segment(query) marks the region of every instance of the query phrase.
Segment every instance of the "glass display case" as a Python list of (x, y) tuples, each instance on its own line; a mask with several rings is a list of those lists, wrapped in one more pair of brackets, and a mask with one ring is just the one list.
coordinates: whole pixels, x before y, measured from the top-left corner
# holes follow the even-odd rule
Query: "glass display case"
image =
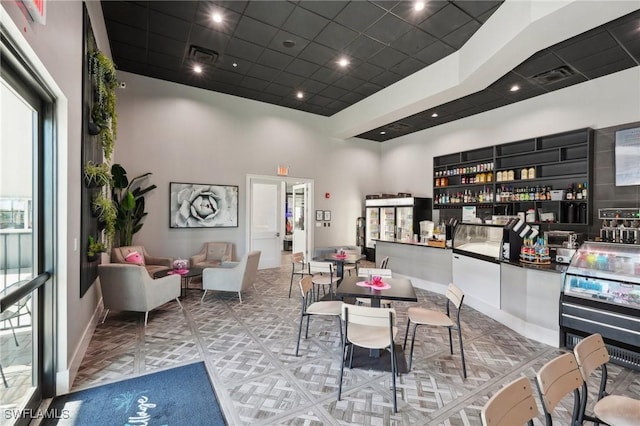
[(640, 368), (640, 346), (637, 331), (640, 324), (640, 246), (636, 245), (596, 242), (584, 242), (573, 257), (565, 275), (561, 300), (561, 313), (560, 322), (562, 343), (571, 348), (584, 336), (594, 333), (600, 333), (607, 343), (611, 358), (632, 368)]
[(458, 253), (486, 260), (497, 261), (500, 256), (503, 227), (500, 225), (478, 224), (472, 223), (460, 223), (455, 229), (453, 240), (453, 249), (454, 253)]

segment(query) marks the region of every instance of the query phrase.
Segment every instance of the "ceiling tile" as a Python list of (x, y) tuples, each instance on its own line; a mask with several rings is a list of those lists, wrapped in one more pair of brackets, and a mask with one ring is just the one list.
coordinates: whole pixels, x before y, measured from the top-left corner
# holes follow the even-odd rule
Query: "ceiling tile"
[(152, 77), (160, 79), (175, 82), (179, 82), (197, 86), (201, 81), (190, 81), (189, 79), (185, 79), (181, 73), (164, 68), (149, 66), (147, 67), (147, 71)]
[(310, 104), (321, 106), (325, 106), (329, 104), (334, 101), (334, 99), (328, 98), (320, 95), (317, 95), (310, 97), (307, 102)]
[(222, 82), (227, 84), (240, 85), (242, 81), (245, 77), (236, 73), (220, 69), (215, 69), (210, 74), (206, 71), (208, 77), (216, 81)]
[(386, 45), (375, 40), (365, 35), (360, 35), (350, 44), (343, 51), (349, 56), (358, 58), (364, 60), (366, 60), (380, 51), (386, 47)]
[(455, 48), (456, 49), (460, 49), (471, 37), (480, 27), (482, 25), (476, 21), (473, 20), (468, 22), (443, 38), (442, 41)]
[(385, 87), (389, 86), (402, 79), (401, 75), (391, 72), (384, 72), (375, 77), (370, 80), (371, 82)]
[(424, 68), (425, 64), (415, 59), (409, 57), (392, 67), (390, 70), (404, 77), (412, 74)]
[(462, 98), (464, 101), (469, 103), (475, 106), (479, 106), (502, 99), (504, 98), (496, 93), (490, 90), (483, 90), (478, 92), (468, 95)]
[(286, 67), (286, 71), (301, 76), (305, 77), (309, 77), (316, 71), (321, 67), (316, 64), (306, 61), (299, 59), (295, 59)]
[(367, 97), (377, 92), (382, 89), (382, 87), (378, 85), (368, 82), (366, 82), (360, 86), (353, 90), (355, 91), (355, 92), (364, 96)]
[(385, 48), (374, 56), (369, 59), (368, 62), (386, 69), (389, 69), (400, 62), (406, 59), (408, 56), (403, 53), (396, 50), (392, 48)]
[(186, 21), (190, 21), (194, 18), (196, 11), (198, 2), (194, 1), (149, 1), (147, 3), (150, 9), (162, 12), (164, 14), (176, 17)]
[(574, 41), (569, 41), (561, 44), (556, 48), (553, 49), (561, 58), (569, 62), (576, 61), (593, 55), (597, 53), (617, 46), (617, 44), (610, 34), (606, 32), (602, 29), (598, 28), (587, 33), (583, 36), (578, 38)]
[(384, 72), (384, 69), (378, 66), (368, 63), (362, 63), (351, 71), (351, 75), (359, 78), (365, 80), (369, 80), (375, 77)]
[(146, 61), (147, 51), (145, 48), (140, 47), (125, 43), (117, 42), (111, 42), (111, 49), (117, 53), (119, 58), (134, 61)]
[(278, 29), (246, 16), (243, 16), (240, 21), (235, 31), (234, 36), (259, 45), (266, 46), (269, 44), (278, 31)]
[[(291, 56), (296, 56), (310, 43), (307, 40), (296, 35), (280, 30), (274, 37), (268, 47), (274, 50), (276, 50)], [(295, 43), (292, 47), (287, 47), (282, 44), (286, 41)]]
[[(223, 56), (219, 56), (215, 64), (216, 67), (229, 71), (235, 72), (239, 74), (246, 74), (251, 66), (251, 62), (246, 62), (239, 58), (229, 55), (225, 55)], [(233, 65), (236, 64), (236, 66)]]
[(332, 1), (320, 0), (318, 1), (304, 1), (299, 4), (299, 6), (314, 12), (324, 17), (329, 19), (333, 19), (350, 1)]
[(157, 34), (149, 33), (148, 47), (150, 51), (162, 52), (171, 56), (183, 57), (187, 52), (185, 43), (180, 41)]
[(258, 95), (257, 100), (261, 100), (260, 101), (274, 104), (278, 104), (282, 99), (282, 97), (278, 95), (263, 92)]
[(149, 13), (149, 28), (152, 33), (161, 34), (169, 38), (184, 41), (188, 39), (191, 23), (187, 21), (152, 10)]
[(296, 7), (282, 27), (286, 31), (297, 34), (309, 40), (313, 40), (329, 22), (329, 20), (317, 14), (300, 7)]
[(326, 84), (309, 79), (305, 81), (300, 85), (301, 90), (302, 90), (307, 93), (320, 93), (321, 91), (328, 90), (329, 88)]
[(437, 38), (441, 38), (445, 36), (470, 21), (471, 17), (452, 4), (447, 5), (421, 23), (420, 27)]
[[(489, 19), (498, 8), (501, 5), (497, 5), (492, 9), (489, 10), (476, 18), (477, 20), (483, 24)], [(502, 3), (501, 1), (500, 4)]]
[(383, 9), (369, 2), (350, 2), (347, 6), (341, 10), (339, 14), (334, 19), (334, 21), (358, 32), (362, 32), (369, 27), (386, 13)]
[(247, 73), (248, 76), (250, 76), (268, 81), (272, 81), (281, 71), (274, 68), (269, 67), (258, 64), (253, 64)]
[(104, 18), (122, 23), (133, 27), (137, 27), (146, 30), (148, 22), (148, 9), (130, 2), (107, 2), (101, 2)]
[(147, 75), (147, 71), (146, 58), (140, 58), (145, 62), (141, 62), (132, 60), (117, 56), (114, 56), (114, 63), (117, 69), (125, 71), (142, 75)]
[(324, 67), (322, 67), (314, 73), (311, 78), (320, 82), (328, 84), (331, 84), (341, 77), (341, 74), (335, 70)]
[(339, 100), (334, 100), (334, 101), (327, 106), (327, 107), (332, 109), (334, 113), (346, 108), (350, 105), (349, 104), (343, 101)]
[(232, 38), (229, 42), (224, 53), (228, 54), (254, 62), (258, 59), (264, 50), (264, 48), (258, 45), (242, 40), (236, 38)]
[(338, 50), (343, 50), (359, 33), (333, 22), (330, 22), (320, 33), (316, 38), (315, 41), (328, 47)]
[(364, 99), (364, 96), (355, 92), (350, 92), (341, 98), (341, 100), (350, 104), (352, 104)]
[(461, 9), (471, 16), (476, 18), (483, 15), (489, 11), (493, 10), (503, 2), (499, 1), (473, 0), (475, 1), (456, 1), (454, 4)]
[(245, 15), (273, 26), (278, 27), (282, 26), (291, 13), (295, 6), (294, 4), (284, 1), (251, 1), (245, 9)]
[(180, 71), (182, 63), (182, 58), (167, 55), (157, 52), (150, 51), (148, 55), (147, 61), (150, 66), (155, 66), (159, 68), (164, 68), (168, 69), (172, 71)]
[(285, 96), (293, 96), (292, 90), (290, 87), (286, 86), (276, 83), (272, 83), (264, 89), (265, 92), (284, 97)]
[(405, 22), (399, 18), (391, 14), (386, 14), (369, 28), (365, 32), (366, 34), (379, 41), (386, 44), (391, 44), (398, 38), (412, 29), (411, 25)]
[(338, 52), (334, 50), (319, 44), (311, 42), (305, 48), (298, 56), (300, 58), (318, 64), (323, 65), (330, 61), (336, 61), (338, 57)]
[(422, 50), (437, 40), (434, 37), (417, 28), (413, 28), (395, 41), (390, 46), (406, 54), (412, 55)]
[(414, 55), (414, 58), (420, 60), (428, 66), (447, 56), (455, 51), (453, 48), (438, 40), (421, 51)]
[(335, 86), (329, 86), (323, 91), (323, 95), (335, 99), (339, 99), (348, 94), (350, 92), (346, 90)]
[(230, 39), (230, 36), (220, 32), (214, 31), (208, 28), (198, 25), (193, 25), (188, 41), (189, 44), (199, 46), (216, 51), (220, 53), (224, 51)]
[(273, 78), (273, 82), (281, 84), (281, 85), (289, 87), (293, 89), (298, 89), (305, 80), (305, 78), (289, 73), (285, 72), (281, 72)]
[(264, 65), (279, 69), (283, 69), (292, 61), (293, 57), (270, 49), (265, 49), (259, 59), (260, 63), (264, 64)]
[(355, 89), (365, 83), (365, 81), (348, 75), (347, 74), (332, 84), (333, 85), (346, 90), (351, 91)]
[(108, 28), (108, 35), (110, 40), (118, 41), (142, 47), (146, 47), (147, 39), (147, 32), (140, 28), (133, 27), (112, 21), (106, 21)]

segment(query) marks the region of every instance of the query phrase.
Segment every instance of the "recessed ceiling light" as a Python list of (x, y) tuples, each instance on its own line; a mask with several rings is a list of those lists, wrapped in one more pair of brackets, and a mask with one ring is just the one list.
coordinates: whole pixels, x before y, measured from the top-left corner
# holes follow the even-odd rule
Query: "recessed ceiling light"
[(338, 60), (338, 64), (342, 67), (345, 67), (349, 65), (350, 63), (349, 59), (345, 58), (347, 57), (343, 57)]
[(221, 14), (217, 12), (216, 12), (212, 14), (212, 20), (216, 23), (221, 23), (223, 19)]
[(422, 1), (417, 1), (414, 5), (414, 10), (419, 11), (423, 10), (425, 6), (425, 3)]
[(295, 41), (291, 40), (284, 40), (282, 43), (283, 47), (287, 48), (291, 48), (295, 46), (296, 45)]
[(433, 118), (434, 118), (438, 117), (438, 113), (435, 113), (435, 112), (430, 116)]
[(510, 91), (513, 92), (517, 91), (521, 88), (517, 85), (513, 85), (512, 87), (511, 85)]
[(193, 70), (195, 73), (200, 74), (202, 71), (202, 67), (200, 65), (196, 64), (195, 66), (194, 64)]
[(302, 99), (304, 96), (303, 92), (302, 91), (298, 91), (296, 95), (296, 96), (298, 99)]
[(386, 131), (380, 131), (380, 135), (382, 135), (386, 134)]
[(233, 64), (232, 62), (232, 65), (234, 68), (238, 66), (238, 64), (234, 62)]

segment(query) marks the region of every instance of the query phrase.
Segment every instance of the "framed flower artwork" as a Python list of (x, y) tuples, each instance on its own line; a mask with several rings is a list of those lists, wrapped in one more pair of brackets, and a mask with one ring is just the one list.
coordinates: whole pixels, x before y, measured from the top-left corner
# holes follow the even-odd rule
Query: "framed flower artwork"
[(238, 227), (238, 186), (231, 185), (200, 184), (171, 182), (170, 187), (170, 228), (205, 228), (228, 227)]

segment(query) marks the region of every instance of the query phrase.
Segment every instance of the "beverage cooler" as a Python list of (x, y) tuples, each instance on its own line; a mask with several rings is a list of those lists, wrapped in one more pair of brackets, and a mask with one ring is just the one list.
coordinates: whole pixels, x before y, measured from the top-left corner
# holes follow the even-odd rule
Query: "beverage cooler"
[(414, 234), (419, 234), (419, 222), (423, 220), (430, 220), (432, 216), (432, 200), (428, 198), (406, 197), (386, 198), (366, 199), (365, 204), (366, 230), (365, 247), (366, 260), (375, 261), (375, 240), (394, 241), (410, 241)]
[(574, 255), (566, 272), (561, 297), (560, 316), (561, 344), (572, 348), (584, 337), (593, 333), (599, 333), (604, 337), (612, 361), (640, 371), (640, 246), (634, 245), (596, 242), (585, 242)]

